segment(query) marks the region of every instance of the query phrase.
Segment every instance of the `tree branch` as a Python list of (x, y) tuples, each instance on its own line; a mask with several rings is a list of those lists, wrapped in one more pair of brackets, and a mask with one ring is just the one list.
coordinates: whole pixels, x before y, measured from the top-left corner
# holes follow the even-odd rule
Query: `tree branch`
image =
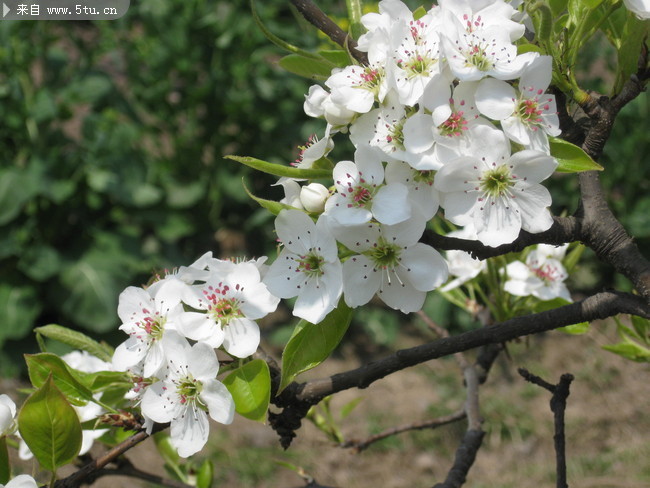
[(274, 397), (272, 402), (284, 410), (269, 415), (270, 423), (280, 436), (282, 445), (288, 447), (310, 406), (316, 404), (326, 396), (351, 388), (365, 388), (375, 381), (395, 372), (427, 361), (490, 344), (499, 344), (516, 338), (538, 333), (577, 323), (610, 317), (623, 312), (650, 318), (650, 305), (639, 296), (613, 291), (599, 293), (580, 301), (554, 309), (535, 314), (515, 318), (489, 327), (473, 330), (454, 336), (440, 339), (408, 349), (400, 350), (385, 358), (375, 361), (356, 369), (300, 384), (292, 383), (279, 395)]
[(557, 488), (568, 488), (566, 469), (566, 461), (565, 428), (564, 416), (566, 408), (567, 399), (570, 393), (570, 385), (574, 378), (572, 374), (562, 374), (560, 381), (557, 385), (553, 385), (523, 368), (519, 368), (518, 372), (525, 380), (542, 387), (552, 393), (552, 397), (550, 401), (550, 406), (551, 410), (554, 414), (554, 423), (555, 429), (554, 440), (556, 455)]
[(326, 34), (331, 40), (345, 49), (348, 49), (351, 55), (360, 63), (365, 65), (369, 64), (367, 53), (358, 50), (356, 41), (350, 37), (348, 33), (344, 31), (334, 22), (315, 4), (310, 0), (290, 0), (303, 17), (322, 32)]

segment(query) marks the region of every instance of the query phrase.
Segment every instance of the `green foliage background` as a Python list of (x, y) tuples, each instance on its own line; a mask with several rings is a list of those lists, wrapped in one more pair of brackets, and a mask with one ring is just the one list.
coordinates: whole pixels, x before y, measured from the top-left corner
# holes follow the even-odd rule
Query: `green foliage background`
[[(259, 255), (272, 249), (273, 239), (259, 237), (271, 217), (256, 207), (242, 190), (242, 178), (251, 173), (234, 162), (221, 159), (224, 154), (246, 154), (286, 163), (296, 158), (296, 147), (323, 124), (306, 124), (301, 102), (310, 82), (285, 72), (274, 65), (280, 55), (255, 26), (246, 1), (170, 0), (143, 0), (132, 3), (127, 15), (118, 21), (91, 22), (15, 21), (0, 22), (0, 292), (0, 370), (10, 373), (33, 326), (54, 322), (100, 334), (115, 330), (119, 323), (116, 312), (118, 295), (126, 286), (144, 284), (154, 270), (188, 264), (206, 251)], [(305, 36), (287, 2), (260, 3), (259, 12), (274, 32), (293, 42), (317, 42), (314, 36)], [(280, 189), (268, 189), (270, 178), (247, 182), (250, 189), (280, 198)]]
[[(254, 23), (246, 0), (134, 0), (124, 19), (103, 22), (3, 21), (0, 25), (0, 342), (0, 371), (11, 375), (22, 361), (19, 354), (35, 350), (30, 332), (34, 326), (55, 323), (86, 330), (99, 337), (118, 336), (117, 297), (126, 286), (145, 283), (153, 271), (187, 264), (209, 249), (217, 255), (258, 255), (273, 252), (272, 216), (252, 203), (241, 187), (242, 176), (255, 194), (278, 199), (282, 191), (267, 186), (273, 181), (221, 157), (229, 153), (254, 156), (284, 164), (296, 158), (296, 148), (312, 133), (322, 131), (323, 123), (306, 118), (301, 102), (310, 82), (281, 70), (276, 63), (283, 54), (265, 38)], [(650, 211), (647, 121), (650, 114), (649, 97), (641, 96), (621, 113), (604, 157), (603, 183), (610, 189), (613, 208), (646, 251), (650, 240)], [(285, 0), (258, 2), (258, 12), (273, 33), (306, 49), (325, 41), (293, 13)], [(580, 57), (587, 86), (607, 93), (616, 55), (596, 43)], [(379, 344), (392, 343), (401, 320), (390, 313), (363, 310), (356, 319)], [(572, 290), (591, 290), (616, 285), (611, 270), (603, 269), (588, 252), (572, 283)], [(549, 183), (554, 194), (553, 212), (573, 211), (577, 200), (577, 177), (564, 175)], [(444, 325), (458, 323), (458, 311), (435, 295), (428, 302)], [(320, 5), (328, 12), (345, 12), (344, 1), (328, 1)]]

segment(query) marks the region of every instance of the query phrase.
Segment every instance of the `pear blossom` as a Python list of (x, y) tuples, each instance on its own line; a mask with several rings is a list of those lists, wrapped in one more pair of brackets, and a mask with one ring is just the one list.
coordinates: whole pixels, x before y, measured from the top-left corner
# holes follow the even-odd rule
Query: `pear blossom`
[(548, 136), (558, 136), (560, 133), (555, 96), (545, 93), (551, 81), (552, 73), (552, 58), (548, 56), (539, 56), (522, 73), (519, 83), (519, 95), (511, 85), (503, 81), (488, 78), (481, 81), (476, 91), (476, 104), (480, 112), (493, 119), (501, 121), (502, 129), (509, 139), (529, 149), (541, 150), (548, 154), (550, 150)]
[(331, 94), (318, 85), (313, 85), (309, 90), (303, 106), (306, 114), (312, 117), (323, 118), (331, 125), (334, 132), (341, 130), (347, 126), (356, 116), (356, 112), (348, 109), (344, 106), (336, 103), (331, 99)]
[(167, 363), (166, 373), (162, 380), (148, 387), (142, 398), (141, 407), (143, 413), (157, 423), (170, 423), (170, 432), (171, 442), (181, 457), (187, 457), (201, 450), (207, 442), (209, 433), (208, 415), (215, 421), (225, 424), (230, 424), (234, 417), (235, 406), (231, 394), (223, 384), (216, 379), (219, 368), (219, 363), (214, 349), (205, 343), (199, 342), (192, 346), (181, 336), (174, 332), (169, 332), (164, 339), (166, 349), (170, 352)]
[(354, 112), (361, 113), (366, 113), (371, 110), (376, 100), (380, 103), (384, 100), (389, 88), (386, 77), (384, 65), (364, 66), (351, 65), (339, 70), (335, 70), (325, 83), (330, 90), (332, 102)]
[(549, 229), (553, 222), (548, 208), (551, 203), (550, 192), (539, 183), (550, 176), (557, 166), (557, 160), (540, 151), (526, 150), (511, 155), (509, 143), (503, 134), (495, 129), (477, 128), (477, 135), (471, 156), (462, 156), (448, 163), (437, 173), (434, 185), (442, 194), (442, 204), (445, 210), (445, 217), (456, 225), (474, 224), (478, 238), (483, 244), (494, 247), (514, 241), (522, 229), (535, 234)]
[(131, 336), (127, 340), (116, 348), (113, 356), (112, 363), (115, 370), (124, 371), (142, 362), (144, 377), (154, 376), (165, 364), (165, 354), (161, 341), (165, 332), (176, 327), (175, 320), (183, 310), (181, 298), (189, 296), (188, 285), (180, 280), (169, 280), (155, 290), (153, 297), (149, 291), (136, 287), (128, 287), (119, 295), (118, 314), (123, 323), (119, 328)]
[(409, 220), (392, 226), (370, 223), (353, 229), (340, 227), (335, 230), (337, 239), (357, 254), (350, 257), (343, 263), (343, 289), (345, 302), (351, 307), (357, 307), (365, 304), (376, 294), (390, 307), (406, 313), (420, 310), (428, 292), (436, 288), (446, 280), (448, 275), (447, 265), (441, 255), (430, 246), (418, 242), (424, 231), (425, 219), (416, 214)]
[[(548, 255), (549, 248), (539, 247), (528, 254), (525, 262), (515, 261), (508, 264), (505, 269), (508, 279), (503, 287), (506, 291), (517, 296), (534, 296), (542, 300), (550, 300), (559, 297), (568, 301), (572, 301), (569, 291), (564, 282), (568, 278), (568, 274), (560, 260)], [(552, 255), (558, 255), (556, 250)]]
[(16, 414), (16, 406), (12, 399), (7, 394), (0, 394), (0, 437), (12, 434), (15, 429), (15, 425), (14, 418)]
[(204, 342), (214, 348), (222, 346), (230, 354), (236, 357), (247, 357), (253, 354), (259, 345), (260, 335), (259, 327), (255, 321), (276, 310), (280, 299), (272, 295), (261, 281), (260, 271), (256, 265), (250, 262), (234, 263), (228, 261), (214, 260), (209, 266), (211, 272), (220, 267), (221, 272), (214, 272), (204, 283), (193, 288), (194, 295), (186, 298), (185, 303), (198, 311), (191, 311), (180, 314), (177, 321), (177, 330), (186, 337), (193, 340)]
[(281, 298), (297, 297), (292, 314), (313, 323), (318, 323), (324, 319), (326, 315), (336, 307), (342, 292), (342, 270), (335, 239), (330, 232), (325, 214), (321, 215), (315, 224), (304, 212), (296, 210), (282, 210), (276, 219), (275, 224), (278, 237), (285, 247), (265, 275), (264, 282), (272, 294)]
[(443, 10), (452, 13), (461, 24), (464, 25), (467, 32), (473, 32), (492, 27), (496, 27), (505, 31), (509, 34), (509, 38), (513, 42), (520, 38), (524, 35), (525, 29), (524, 25), (511, 19), (518, 13), (513, 6), (501, 0), (476, 1), (464, 0), (439, 0), (438, 3)]
[(38, 486), (34, 478), (26, 474), (22, 474), (15, 477), (9, 481), (6, 485), (0, 484), (0, 488), (37, 488)]
[(387, 224), (393, 224), (406, 220), (412, 214), (408, 200), (408, 188), (400, 182), (384, 184), (384, 170), (381, 159), (383, 154), (375, 148), (367, 146), (360, 146), (355, 153), (355, 162), (349, 161), (342, 161), (337, 164), (332, 172), (337, 192), (329, 198), (325, 204), (325, 213), (342, 225), (358, 225), (370, 221), (373, 217), (380, 222)]

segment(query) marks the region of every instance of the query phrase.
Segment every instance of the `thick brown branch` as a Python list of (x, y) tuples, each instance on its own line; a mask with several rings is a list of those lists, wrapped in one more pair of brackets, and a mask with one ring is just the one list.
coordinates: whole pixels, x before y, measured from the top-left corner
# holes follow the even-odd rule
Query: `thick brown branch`
[(332, 41), (344, 48), (349, 50), (353, 57), (362, 64), (368, 64), (367, 54), (356, 49), (357, 44), (355, 40), (350, 37), (348, 33), (344, 31), (333, 21), (316, 5), (310, 0), (290, 0), (303, 17), (322, 32), (326, 34)]
[(481, 445), (485, 433), (481, 430), (468, 430), (465, 434), (464, 438), (456, 452), (455, 460), (444, 483), (435, 484), (433, 488), (459, 488), (465, 483), (468, 472), (475, 460), (477, 452)]
[(440, 339), (412, 348), (401, 350), (385, 358), (375, 361), (356, 369), (300, 384), (293, 383), (273, 399), (273, 403), (284, 410), (269, 416), (271, 424), (281, 437), (283, 445), (287, 447), (310, 406), (316, 404), (324, 397), (351, 388), (365, 388), (375, 381), (395, 372), (427, 361), (490, 344), (499, 344), (516, 338), (551, 330), (560, 327), (572, 324), (606, 318), (621, 313), (627, 313), (650, 318), (650, 306), (639, 296), (618, 292), (602, 292), (575, 303), (536, 314), (519, 317), (487, 327), (470, 331), (454, 336)]

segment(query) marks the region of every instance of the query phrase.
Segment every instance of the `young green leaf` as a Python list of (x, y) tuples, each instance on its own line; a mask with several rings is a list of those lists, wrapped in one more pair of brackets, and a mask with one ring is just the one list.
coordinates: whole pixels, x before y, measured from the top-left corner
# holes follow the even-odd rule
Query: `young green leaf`
[(270, 211), (274, 215), (278, 215), (282, 209), (295, 209), (292, 206), (282, 203), (271, 200), (263, 199), (256, 196), (242, 183), (245, 191), (249, 197), (258, 203), (261, 207), (265, 208)]
[(93, 393), (88, 387), (84, 385), (76, 375), (61, 358), (51, 353), (38, 353), (40, 354), (25, 355), (30, 380), (36, 389), (41, 387), (47, 380), (51, 376), (58, 389), (67, 397), (69, 401), (77, 405), (84, 405), (88, 402), (94, 402), (108, 410), (115, 411), (112, 408), (97, 400), (93, 397)]
[(557, 138), (549, 137), (550, 145), (551, 155), (556, 158), (559, 164), (556, 170), (557, 172), (572, 173), (595, 170), (600, 171), (605, 169), (590, 157), (579, 147), (566, 141)]
[(278, 61), (279, 66), (290, 72), (309, 79), (316, 80), (325, 80), (331, 75), (331, 71), (335, 66), (323, 58), (319, 59), (316, 59), (295, 54), (289, 54)]
[(317, 366), (327, 358), (340, 342), (350, 323), (352, 316), (352, 310), (341, 300), (337, 308), (331, 312), (318, 324), (314, 324), (301, 320), (291, 338), (283, 351), (281, 381), (279, 392), (285, 388), (301, 373)]
[(343, 68), (353, 63), (347, 51), (341, 50), (319, 50), (318, 54), (331, 63), (337, 67)]
[(78, 415), (55, 384), (53, 379), (50, 375), (40, 388), (27, 398), (18, 415), (19, 430), (22, 437), (40, 464), (42, 468), (55, 472), (59, 467), (69, 463), (76, 457), (81, 447), (82, 431)]
[(644, 347), (626, 338), (624, 341), (617, 344), (602, 346), (603, 349), (612, 352), (632, 361), (641, 362), (650, 362), (650, 349)]
[(213, 484), (214, 474), (214, 468), (213, 464), (209, 459), (205, 459), (201, 464), (199, 468), (197, 473), (196, 484), (197, 488), (211, 488)]
[(111, 362), (113, 351), (108, 345), (102, 344), (82, 333), (56, 324), (51, 324), (44, 326), (35, 328), (34, 331), (37, 335), (43, 336), (65, 344), (77, 349), (83, 350), (100, 359), (107, 362)]
[(224, 158), (233, 160), (259, 171), (276, 176), (294, 178), (305, 179), (332, 178), (332, 171), (323, 169), (304, 169), (281, 165), (272, 163), (255, 158), (246, 156), (226, 155)]
[(256, 359), (233, 371), (223, 380), (223, 384), (227, 387), (233, 397), (237, 413), (251, 420), (262, 422), (265, 420), (270, 398), (271, 381), (268, 366), (264, 360), (260, 359)]

